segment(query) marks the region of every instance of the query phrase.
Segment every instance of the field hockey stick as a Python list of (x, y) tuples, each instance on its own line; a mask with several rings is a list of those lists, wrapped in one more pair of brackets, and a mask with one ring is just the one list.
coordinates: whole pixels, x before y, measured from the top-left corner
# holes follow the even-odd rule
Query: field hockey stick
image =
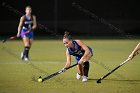
[[(105, 75), (99, 79), (98, 78), (97, 83), (101, 83), (101, 79), (102, 80), (108, 76), (116, 70), (131, 60), (129, 57), (128, 59), (127, 59), (123, 62), (120, 64), (115, 68)], [(135, 55), (140, 54), (138, 52), (133, 56), (137, 56)]]
[[(59, 71), (54, 73), (50, 75), (43, 78), (40, 77), (42, 76), (39, 77), (38, 82), (43, 82), (51, 78), (60, 74), (64, 72), (65, 71), (61, 70)], [(72, 65), (67, 68), (64, 69), (67, 70), (79, 64), (77, 64), (77, 63), (73, 65)]]
[[(12, 36), (8, 38), (7, 38), (1, 41), (4, 43), (8, 40), (12, 40), (16, 38), (18, 38), (18, 36)], [(29, 33), (29, 31), (25, 32), (22, 34), (25, 35)], [(19, 37), (22, 35), (21, 33)]]

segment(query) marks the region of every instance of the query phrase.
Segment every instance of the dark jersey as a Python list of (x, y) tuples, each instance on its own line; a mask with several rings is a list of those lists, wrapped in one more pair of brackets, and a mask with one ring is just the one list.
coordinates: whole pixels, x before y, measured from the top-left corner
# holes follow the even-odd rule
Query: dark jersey
[[(77, 64), (83, 55), (84, 55), (85, 51), (86, 50), (83, 50), (81, 46), (79, 46), (77, 42), (74, 40), (73, 43), (75, 47), (75, 50), (74, 50), (70, 48), (68, 48), (68, 50), (69, 54), (75, 56), (75, 57)], [(89, 46), (88, 48), (91, 53), (92, 54), (93, 54), (92, 50)]]
[(32, 15), (30, 19), (28, 19), (25, 14), (24, 16), (23, 29), (31, 29), (33, 25), (33, 17)]
[(85, 51), (85, 50), (82, 49), (81, 46), (79, 46), (77, 42), (74, 40), (73, 43), (75, 47), (75, 50), (73, 50), (70, 48), (68, 48), (69, 54), (77, 57), (80, 58), (84, 55)]

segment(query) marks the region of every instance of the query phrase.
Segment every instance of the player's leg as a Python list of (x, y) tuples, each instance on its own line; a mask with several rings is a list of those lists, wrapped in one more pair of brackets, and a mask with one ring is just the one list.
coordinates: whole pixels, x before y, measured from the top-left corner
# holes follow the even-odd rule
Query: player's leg
[(88, 80), (88, 76), (89, 68), (90, 64), (89, 66), (89, 61), (88, 61), (93, 55), (92, 49), (90, 48), (89, 47), (90, 52), (89, 55), (88, 55), (86, 60), (83, 64), (83, 80), (82, 81), (84, 82)]
[(76, 77), (78, 79), (82, 78), (80, 77), (83, 76), (83, 65), (82, 64), (78, 64), (77, 67), (78, 74), (77, 72)]
[(25, 46), (24, 49), (23, 54), (25, 57), (25, 61), (28, 61), (29, 60), (29, 56), (30, 44), (30, 39), (29, 38), (25, 36), (23, 39), (24, 45)]
[(83, 63), (83, 80), (82, 81), (84, 82), (88, 80), (88, 76), (89, 68), (89, 62), (87, 61)]
[(29, 39), (29, 44), (31, 49), (32, 42), (33, 44), (34, 33), (32, 32), (31, 31), (28, 35)]
[(82, 81), (84, 82), (88, 80), (88, 76), (89, 68), (89, 62), (87, 61), (82, 64), (77, 65), (77, 69), (78, 73), (76, 74), (76, 78), (79, 79), (80, 79), (82, 75), (83, 79)]
[(30, 51), (33, 40), (34, 39), (29, 39), (29, 46), (27, 48), (27, 52), (24, 54), (26, 54), (25, 61), (28, 61), (29, 59), (29, 51)]
[(24, 52), (22, 52), (22, 56), (23, 54), (22, 58), (23, 60), (25, 55), (25, 61), (28, 61), (29, 59), (29, 51), (31, 47), (33, 40), (33, 35), (34, 37), (33, 32), (29, 32), (28, 34), (22, 36), (25, 48), (24, 46)]
[[(78, 64), (77, 67), (77, 71), (76, 78), (78, 79), (82, 78), (80, 77), (83, 76), (83, 68), (82, 64)], [(76, 63), (78, 63), (80, 59), (78, 56), (75, 56)]]
[(34, 36), (33, 32), (31, 32), (28, 34), (29, 40), (29, 46), (28, 55), (28, 59), (29, 57), (29, 52), (31, 48), (33, 42), (33, 38)]
[(33, 39), (29, 39), (29, 43), (30, 47), (31, 48), (33, 41)]

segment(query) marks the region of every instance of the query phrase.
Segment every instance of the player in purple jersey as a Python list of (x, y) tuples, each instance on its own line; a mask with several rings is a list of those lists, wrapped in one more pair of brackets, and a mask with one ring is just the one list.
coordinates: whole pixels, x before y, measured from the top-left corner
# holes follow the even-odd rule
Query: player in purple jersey
[(71, 55), (75, 56), (76, 62), (78, 63), (77, 67), (78, 73), (76, 74), (76, 78), (79, 79), (82, 77), (83, 78), (82, 81), (84, 82), (88, 80), (89, 64), (89, 59), (93, 56), (92, 49), (86, 45), (80, 40), (72, 40), (71, 35), (70, 37), (69, 32), (65, 32), (64, 36), (63, 37), (63, 42), (66, 47), (67, 47), (66, 54), (67, 60), (65, 65), (63, 69), (65, 72), (65, 68), (69, 67), (71, 63)]
[(29, 51), (31, 47), (33, 39), (33, 30), (37, 27), (36, 16), (31, 14), (32, 10), (33, 9), (29, 6), (26, 6), (25, 11), (26, 14), (21, 17), (20, 20), (19, 24), (18, 29), (17, 37), (20, 37), (20, 34), (22, 38), (24, 43), (24, 50), (21, 54), (21, 59), (27, 61), (29, 60)]

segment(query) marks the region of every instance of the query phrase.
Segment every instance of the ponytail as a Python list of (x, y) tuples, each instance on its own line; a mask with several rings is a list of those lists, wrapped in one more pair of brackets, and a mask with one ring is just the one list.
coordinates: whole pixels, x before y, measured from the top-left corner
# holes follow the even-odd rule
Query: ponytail
[(69, 32), (67, 31), (65, 31), (63, 38), (64, 39), (72, 40), (72, 38)]

